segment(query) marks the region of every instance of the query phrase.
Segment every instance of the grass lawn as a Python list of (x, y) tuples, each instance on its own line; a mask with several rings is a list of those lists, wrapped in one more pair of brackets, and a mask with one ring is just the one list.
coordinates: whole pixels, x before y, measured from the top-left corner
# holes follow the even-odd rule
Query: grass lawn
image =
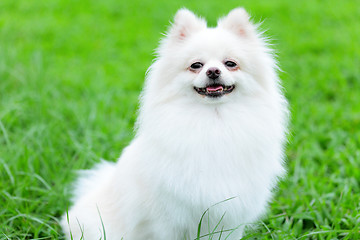
[(91, 167), (102, 158), (114, 161), (133, 137), (133, 126), (145, 72), (153, 58), (153, 50), (177, 9), (184, 6), (207, 18), (210, 24), (214, 25), (218, 17), (224, 15), (233, 7), (244, 6), (252, 14), (255, 21), (264, 21), (263, 27), (273, 40), (283, 72), (280, 74), (291, 106), (292, 117), (287, 156), (288, 176), (280, 185), (267, 216), (246, 239), (360, 239), (360, 13), (360, 3), (355, 0), (333, 1), (308, 0), (300, 1), (275, 0), (243, 1), (215, 1), (203, 0), (178, 2), (161, 0), (151, 1), (132, 0), (128, 2), (119, 0), (90, 1), (72, 0), (51, 0), (28, 1), (0, 0), (0, 239), (62, 239), (61, 232), (57, 220), (69, 206), (70, 189), (69, 185), (75, 178), (75, 170)]

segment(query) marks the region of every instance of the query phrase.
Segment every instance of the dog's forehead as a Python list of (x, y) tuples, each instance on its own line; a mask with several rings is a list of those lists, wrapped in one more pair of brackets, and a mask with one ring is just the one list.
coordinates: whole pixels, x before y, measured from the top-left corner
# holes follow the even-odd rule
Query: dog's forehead
[(191, 53), (191, 55), (196, 55), (197, 57), (206, 59), (213, 58), (222, 59), (225, 57), (230, 57), (239, 51), (239, 47), (241, 44), (239, 38), (233, 34), (225, 30), (218, 28), (209, 28), (198, 32), (192, 36), (189, 40), (188, 49)]

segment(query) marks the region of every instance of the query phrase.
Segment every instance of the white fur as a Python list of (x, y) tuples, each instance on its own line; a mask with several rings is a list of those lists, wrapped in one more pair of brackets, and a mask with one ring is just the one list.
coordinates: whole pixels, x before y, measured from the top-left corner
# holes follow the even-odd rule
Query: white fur
[[(206, 22), (185, 9), (179, 10), (167, 37), (162, 41), (158, 50), (159, 56), (149, 70), (141, 100), (141, 106), (137, 124), (136, 136), (129, 146), (125, 148), (118, 162), (113, 165), (105, 162), (80, 179), (76, 188), (74, 205), (69, 212), (69, 224), (65, 214), (62, 221), (62, 226), (69, 239), (69, 225), (74, 239), (80, 239), (82, 233), (86, 240), (98, 239), (104, 234), (102, 224), (104, 225), (107, 239), (143, 240), (147, 239), (166, 240), (195, 239), (199, 222), (203, 213), (210, 207), (209, 216), (203, 218), (201, 235), (211, 232), (223, 216), (217, 230), (237, 228), (228, 239), (240, 239), (245, 225), (257, 220), (265, 211), (273, 189), (278, 179), (283, 173), (283, 145), (285, 141), (287, 117), (287, 104), (281, 92), (276, 73), (276, 65), (269, 50), (244, 10), (240, 8), (232, 11), (224, 18), (219, 20), (217, 28), (206, 28)], [(205, 86), (208, 80), (205, 73), (209, 67), (217, 67), (222, 71), (221, 78), (224, 83), (236, 85), (233, 92), (220, 98), (213, 99), (199, 95), (193, 88)], [(229, 58), (238, 62), (240, 69), (236, 71), (229, 71), (222, 62)], [(199, 74), (189, 71), (189, 66), (198, 60), (205, 64)], [(221, 239), (227, 236), (227, 231)]]

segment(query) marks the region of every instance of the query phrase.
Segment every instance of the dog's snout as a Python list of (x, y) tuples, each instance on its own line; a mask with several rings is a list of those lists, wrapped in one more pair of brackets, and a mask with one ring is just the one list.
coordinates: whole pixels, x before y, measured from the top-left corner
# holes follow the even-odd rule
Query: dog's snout
[(206, 72), (206, 75), (211, 79), (215, 80), (216, 79), (220, 76), (221, 72), (220, 69), (219, 69), (215, 67), (213, 67), (209, 68)]

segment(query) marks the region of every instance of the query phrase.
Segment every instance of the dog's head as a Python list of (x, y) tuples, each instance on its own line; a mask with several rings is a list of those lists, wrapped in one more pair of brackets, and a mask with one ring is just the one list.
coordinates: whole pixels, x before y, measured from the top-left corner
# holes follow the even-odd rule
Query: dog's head
[(182, 9), (177, 12), (174, 22), (166, 38), (162, 41), (158, 50), (158, 58), (150, 70), (150, 75), (159, 80), (152, 85), (158, 90), (168, 93), (167, 98), (186, 97), (187, 99), (209, 103), (222, 103), (246, 95), (255, 94), (260, 91), (269, 90), (276, 75), (274, 71), (275, 64), (264, 43), (256, 31), (256, 27), (249, 21), (249, 17), (245, 10), (241, 8), (233, 9), (226, 17), (220, 19), (216, 28), (208, 28), (206, 22), (186, 9)]

